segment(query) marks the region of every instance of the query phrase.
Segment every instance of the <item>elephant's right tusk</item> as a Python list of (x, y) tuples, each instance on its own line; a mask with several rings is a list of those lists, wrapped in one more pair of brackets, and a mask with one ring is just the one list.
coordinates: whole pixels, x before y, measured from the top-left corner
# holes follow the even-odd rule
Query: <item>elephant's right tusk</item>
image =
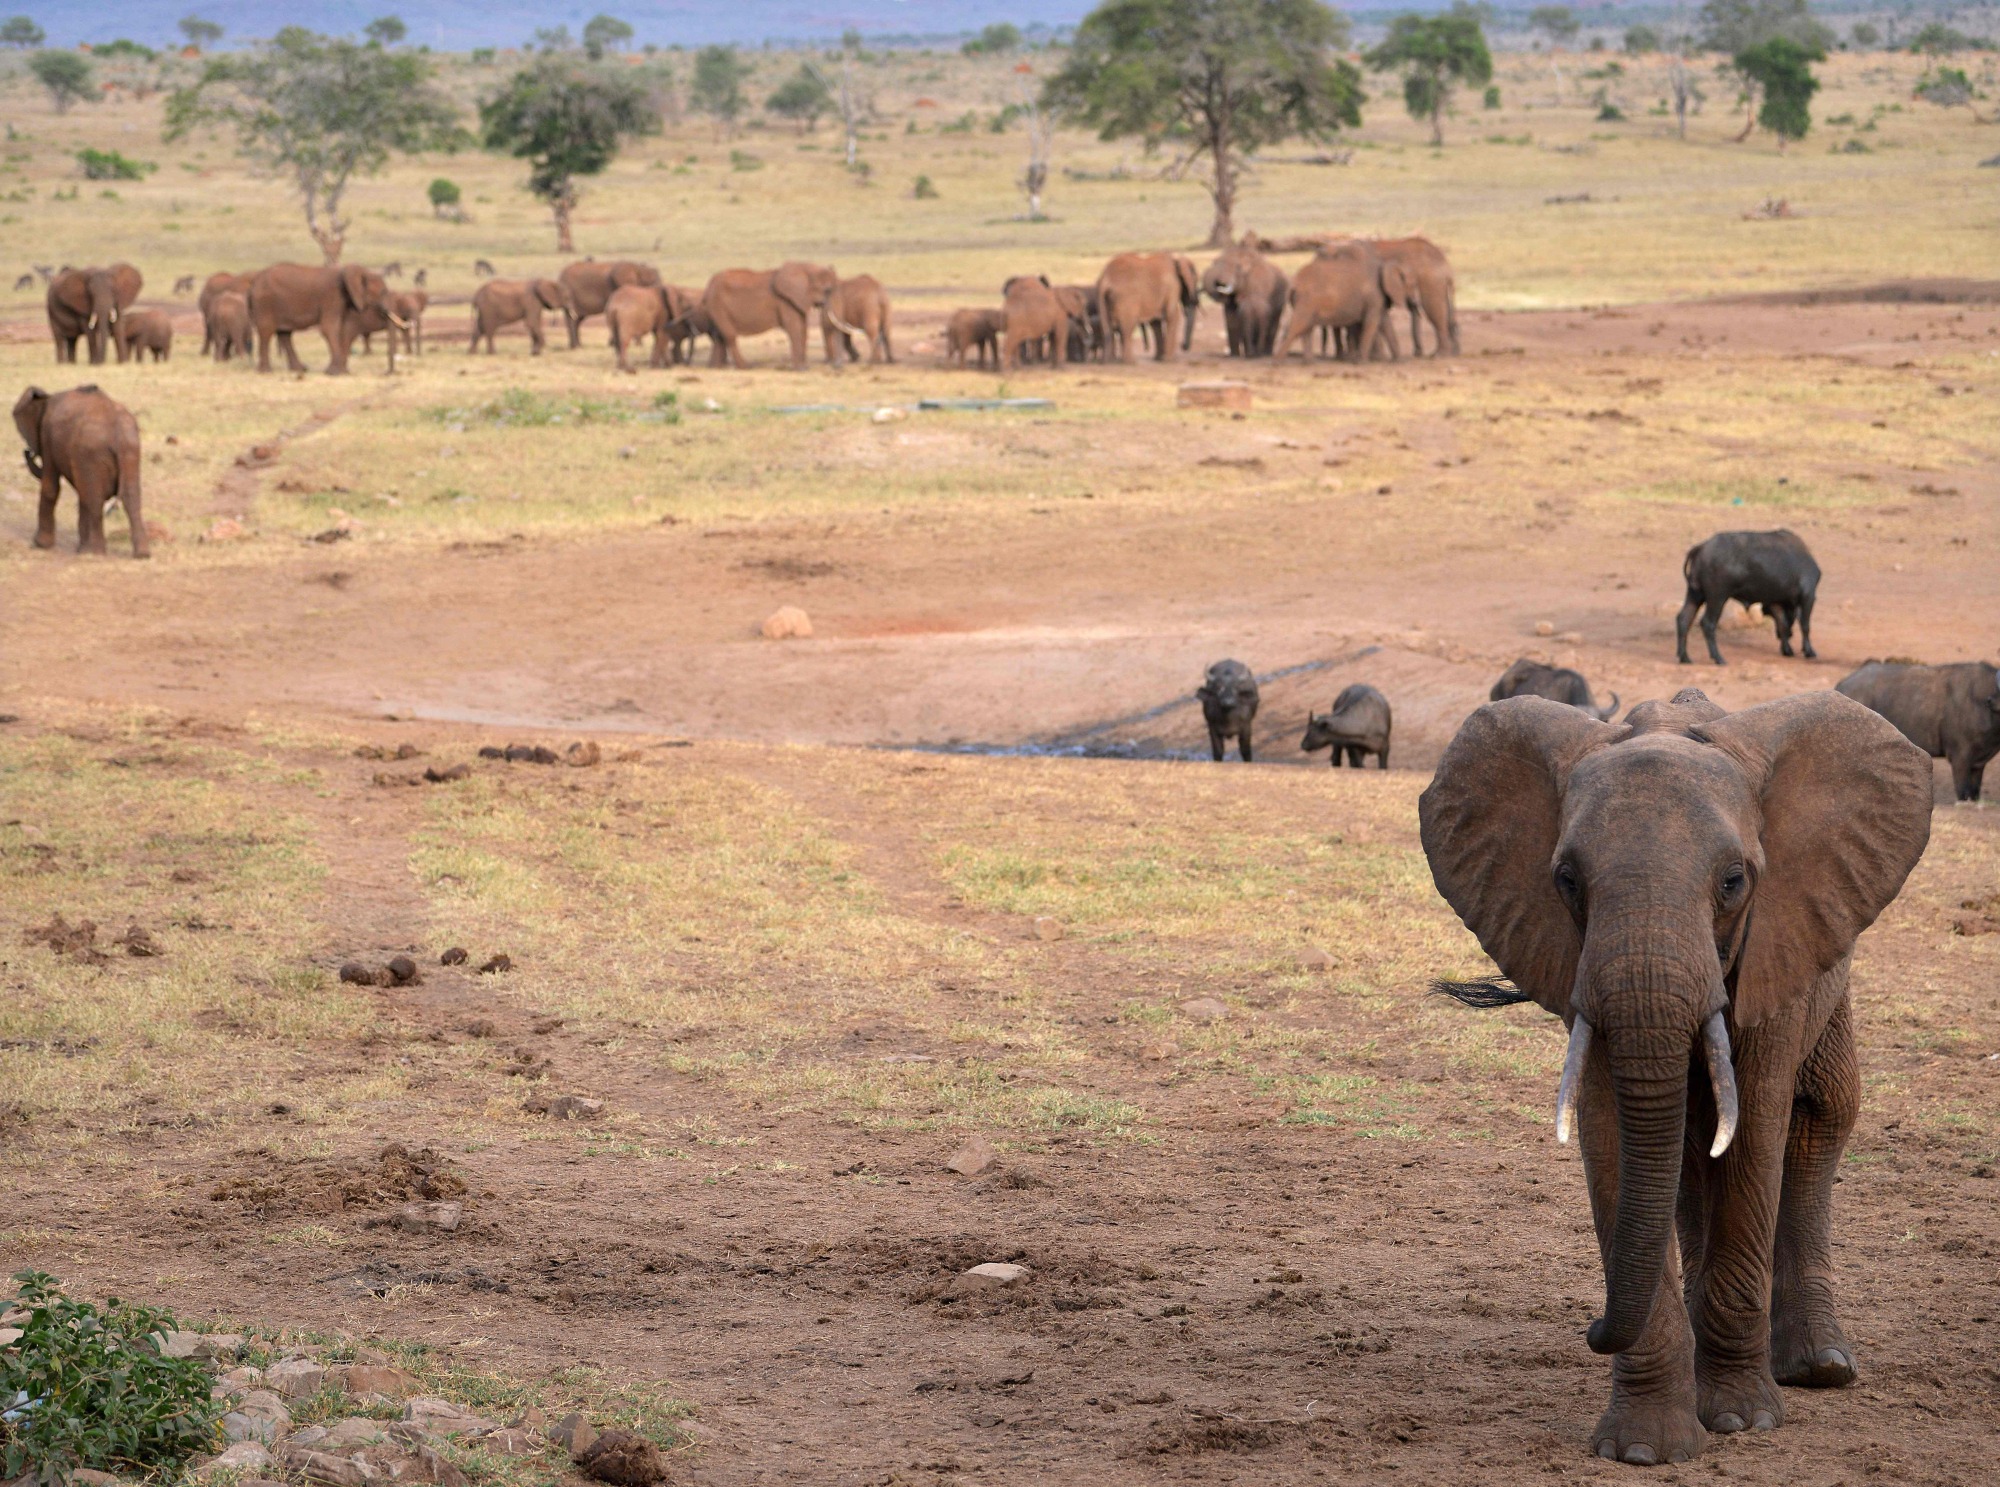
[(387, 317), (392, 325), (401, 330), (406, 330), (410, 327), (408, 321), (392, 313), (388, 313)]
[(841, 331), (846, 335), (863, 334), (857, 327), (849, 324), (844, 320), (827, 304), (822, 307), (828, 319)]
[(1592, 1029), (1586, 1019), (1579, 1014), (1574, 1018), (1559, 1087), (1556, 1123), (1557, 1140), (1561, 1144), (1567, 1144), (1573, 1122), (1584, 1064), (1591, 1043)]
[(1717, 1010), (1704, 1024), (1702, 1032), (1705, 1057), (1711, 1081), (1717, 1113), (1717, 1128), (1709, 1153), (1712, 1158), (1721, 1156), (1730, 1145), (1739, 1123), (1739, 1109), (1730, 1042), (1723, 1011)]

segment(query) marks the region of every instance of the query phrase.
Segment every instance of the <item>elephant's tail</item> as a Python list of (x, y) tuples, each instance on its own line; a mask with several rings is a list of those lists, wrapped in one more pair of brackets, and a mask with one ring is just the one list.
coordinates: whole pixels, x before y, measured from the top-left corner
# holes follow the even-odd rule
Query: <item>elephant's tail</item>
[(139, 505), (141, 488), (141, 460), (137, 439), (127, 441), (120, 450), (118, 458), (118, 477), (116, 495), (124, 504), (129, 514)]
[(1477, 1009), (1487, 1009), (1519, 1004), (1533, 1000), (1529, 993), (1498, 976), (1461, 981), (1441, 979), (1432, 982), (1431, 991)]

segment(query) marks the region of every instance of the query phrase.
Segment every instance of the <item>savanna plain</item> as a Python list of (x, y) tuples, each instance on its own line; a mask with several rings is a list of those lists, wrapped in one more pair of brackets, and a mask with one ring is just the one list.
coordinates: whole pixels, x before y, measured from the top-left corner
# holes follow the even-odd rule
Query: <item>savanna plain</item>
[[(887, 55), (857, 185), (832, 134), (674, 124), (589, 184), (575, 222), (580, 253), (654, 261), (672, 283), (802, 257), (879, 277), (895, 301), (894, 364), (786, 372), (779, 337), (750, 343), (751, 370), (615, 369), (596, 321), (577, 350), (464, 352), (474, 260), (522, 277), (563, 263), (514, 162), (476, 155), (398, 164), (357, 186), (349, 258), (428, 270), (426, 347), (387, 376), (381, 343), (346, 376), (269, 373), (203, 361), (187, 276), (314, 256), (290, 199), (210, 136), (163, 143), (157, 97), (53, 112), (11, 81), (0, 265), (132, 260), (180, 335), (168, 363), (56, 368), (35, 287), (0, 293), (0, 359), (14, 387), (96, 380), (140, 417), (153, 560), (77, 557), (69, 496), (55, 551), (35, 551), (30, 478), (0, 483), (0, 1261), (283, 1345), (378, 1349), (451, 1398), (616, 1416), (654, 1434), (676, 1479), (701, 1482), (1610, 1481), (1633, 1472), (1586, 1454), (1607, 1373), (1580, 1336), (1603, 1298), (1579, 1160), (1552, 1135), (1562, 1029), (1532, 1007), (1475, 1013), (1425, 994), (1429, 979), (1488, 968), (1429, 880), (1415, 802), (1452, 731), (1517, 655), (1572, 664), (1628, 704), (1697, 684), (1728, 708), (1829, 685), (1868, 657), (1991, 658), (2000, 646), (2000, 341), (1992, 128), (1911, 99), (1918, 58), (1836, 57), (1809, 137), (1782, 155), (1714, 99), (1679, 140), (1643, 59), (1611, 79), (1625, 123), (1533, 56), (1499, 58), (1503, 108), (1450, 118), (1442, 151), (1382, 96), (1341, 165), (1274, 150), (1238, 206), (1239, 229), (1432, 236), (1457, 269), (1463, 356), (1372, 364), (1228, 362), (1212, 307), (1185, 362), (982, 372), (943, 366), (943, 319), (1023, 271), (1078, 282), (1127, 247), (1202, 252), (1208, 201), (1133, 149), (1059, 134), (1046, 222), (1022, 221), (1020, 136), (987, 126), (1020, 84), (1007, 64)], [(1989, 1481), (2000, 1420), (2000, 815), (1954, 804), (1942, 764), (1929, 852), (1854, 959), (1865, 1098), (1835, 1198), (1837, 1286), (1862, 1378), (1842, 1392), (1787, 1391), (1783, 1430), (1722, 1438), (1663, 1482)], [(1781, 658), (1767, 622), (1731, 610), (1722, 668), (1673, 662), (1683, 552), (1717, 529), (1793, 528), (1824, 567), (1813, 661)], [(1295, 739), (1347, 681), (1375, 683), (1396, 708), (1395, 769), (1329, 771)], [(1223, 655), (1266, 675), (1258, 763), (1211, 765), (1191, 687)], [(74, 180), (85, 144), (159, 163), (115, 190)], [(1251, 385), (1247, 412), (1178, 408), (1177, 384), (1230, 375)], [(567, 1458), (470, 1456), (477, 1481), (547, 1482)], [(403, 1202), (446, 1193), (463, 1205), (453, 1233), (385, 1224)], [(29, 940), (56, 917), (100, 926), (97, 955)], [(422, 190), (439, 173), (464, 184), (469, 222), (437, 221)], [(985, 1261), (1026, 1265), (1027, 1283), (968, 1291), (959, 1274)], [(809, 613), (810, 638), (763, 640), (758, 625), (783, 604)], [(421, 970), (403, 986), (338, 980), (400, 954)], [(921, 411), (920, 398), (1043, 398), (1040, 406)], [(945, 1164), (977, 1139), (995, 1154), (970, 1177)], [(546, 746), (555, 765), (481, 756), (509, 744)]]

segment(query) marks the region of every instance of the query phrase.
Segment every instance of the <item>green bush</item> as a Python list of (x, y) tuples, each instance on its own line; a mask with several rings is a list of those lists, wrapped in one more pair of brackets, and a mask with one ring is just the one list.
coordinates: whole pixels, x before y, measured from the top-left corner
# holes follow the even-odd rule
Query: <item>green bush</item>
[(77, 152), (76, 157), (87, 180), (141, 180), (159, 168), (153, 163), (129, 159), (116, 150), (103, 151), (87, 147)]
[(39, 1272), (19, 1272), (15, 1305), (28, 1313), (19, 1342), (0, 1354), (0, 1478), (32, 1473), (46, 1486), (66, 1479), (78, 1468), (148, 1475), (218, 1447), (222, 1405), (210, 1398), (212, 1380), (206, 1364), (196, 1359), (167, 1359), (158, 1352), (157, 1335), (178, 1328), (168, 1311), (109, 1298), (101, 1310), (63, 1295), (55, 1278)]
[(731, 171), (736, 172), (751, 172), (763, 168), (764, 163), (761, 158), (740, 149), (732, 149), (730, 153)]
[(1487, 86), (1484, 91), (1482, 99), (1482, 107), (1488, 110), (1499, 110), (1502, 106), (1501, 90), (1497, 84)]
[(920, 200), (937, 199), (940, 195), (928, 174), (920, 174), (915, 179), (913, 187), (913, 198)]

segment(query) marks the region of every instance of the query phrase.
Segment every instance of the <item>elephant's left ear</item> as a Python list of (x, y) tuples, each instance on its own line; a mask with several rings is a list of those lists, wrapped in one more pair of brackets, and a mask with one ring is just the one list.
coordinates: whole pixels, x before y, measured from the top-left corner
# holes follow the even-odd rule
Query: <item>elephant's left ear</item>
[(366, 303), (366, 286), (365, 271), (361, 266), (350, 264), (341, 269), (340, 274), (344, 292), (351, 308), (357, 311), (363, 309)]
[(1756, 886), (1748, 931), (1738, 964), (1734, 1016), (1740, 1028), (1760, 1024), (1850, 952), (1857, 938), (1896, 896), (1927, 845), (1932, 808), (1932, 760), (1878, 713), (1830, 690), (1781, 699), (1695, 726), (1689, 733), (1733, 756), (1760, 797), (1764, 866)]

